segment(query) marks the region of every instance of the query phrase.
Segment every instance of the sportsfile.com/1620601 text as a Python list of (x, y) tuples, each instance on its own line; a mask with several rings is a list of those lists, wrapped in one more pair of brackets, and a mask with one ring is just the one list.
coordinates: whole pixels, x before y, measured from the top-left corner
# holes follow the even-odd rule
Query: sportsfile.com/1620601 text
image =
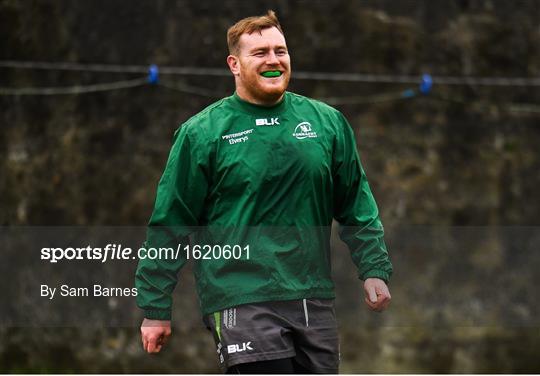
[(89, 245), (84, 247), (47, 247), (41, 248), (40, 256), (42, 260), (52, 263), (57, 263), (61, 261), (85, 260), (105, 262), (109, 260), (134, 260), (138, 259), (165, 260), (175, 260), (181, 258), (197, 260), (240, 259), (249, 260), (250, 256), (250, 245), (201, 245), (179, 244), (174, 248), (170, 247), (150, 248), (141, 247), (135, 250), (128, 247), (124, 247), (120, 244), (108, 244), (104, 247), (93, 247)]

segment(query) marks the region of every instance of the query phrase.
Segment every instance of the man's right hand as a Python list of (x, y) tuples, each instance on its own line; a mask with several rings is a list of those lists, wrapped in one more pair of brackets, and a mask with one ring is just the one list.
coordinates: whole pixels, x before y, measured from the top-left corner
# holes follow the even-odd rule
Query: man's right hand
[(143, 345), (144, 350), (149, 353), (158, 353), (168, 340), (171, 334), (171, 325), (170, 321), (166, 320), (153, 320), (145, 318), (142, 323), (141, 328), (141, 338)]

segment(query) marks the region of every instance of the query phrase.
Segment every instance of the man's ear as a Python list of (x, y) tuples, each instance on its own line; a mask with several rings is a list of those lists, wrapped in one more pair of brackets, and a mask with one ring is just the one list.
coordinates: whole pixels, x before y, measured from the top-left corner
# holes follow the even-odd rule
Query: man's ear
[(238, 76), (240, 71), (239, 62), (238, 56), (230, 55), (227, 57), (227, 63), (233, 75)]

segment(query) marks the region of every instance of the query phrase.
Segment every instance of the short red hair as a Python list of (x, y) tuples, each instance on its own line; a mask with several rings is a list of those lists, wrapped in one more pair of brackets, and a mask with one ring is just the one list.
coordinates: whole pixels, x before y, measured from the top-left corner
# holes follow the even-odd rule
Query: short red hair
[(275, 27), (279, 30), (282, 35), (284, 35), (282, 28), (274, 11), (268, 10), (267, 14), (262, 16), (255, 16), (242, 19), (229, 28), (227, 34), (227, 40), (229, 52), (232, 55), (237, 55), (239, 51), (239, 44), (241, 35), (245, 33), (250, 34), (254, 32), (259, 32), (262, 30)]

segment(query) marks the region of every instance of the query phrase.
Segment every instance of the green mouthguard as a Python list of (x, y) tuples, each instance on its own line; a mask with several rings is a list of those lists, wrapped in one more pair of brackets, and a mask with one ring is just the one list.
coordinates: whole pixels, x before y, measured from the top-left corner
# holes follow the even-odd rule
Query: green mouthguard
[(280, 71), (267, 71), (262, 73), (262, 76), (267, 77), (278, 77), (282, 74), (281, 73)]

